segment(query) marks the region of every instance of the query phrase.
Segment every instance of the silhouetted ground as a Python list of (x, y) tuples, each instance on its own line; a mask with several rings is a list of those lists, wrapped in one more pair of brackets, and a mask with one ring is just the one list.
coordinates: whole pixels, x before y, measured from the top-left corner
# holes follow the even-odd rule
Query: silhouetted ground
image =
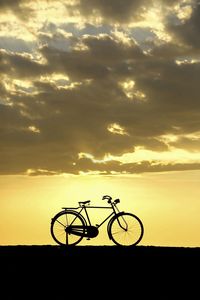
[(200, 248), (182, 248), (143, 246), (131, 247), (103, 246), (77, 246), (69, 248), (64, 248), (57, 246), (45, 246), (0, 246), (1, 279), (2, 287), (6, 288), (6, 296), (2, 299), (13, 299), (12, 293), (18, 298), (28, 299), (35, 294), (37, 299), (41, 299), (46, 295), (55, 295), (55, 300), (60, 298), (57, 296), (65, 295), (64, 299), (69, 299), (81, 297), (89, 299), (112, 298), (118, 298), (123, 295), (123, 299), (130, 297), (127, 295), (140, 295), (140, 299), (178, 299), (198, 299), (200, 295), (199, 281), (200, 263)]

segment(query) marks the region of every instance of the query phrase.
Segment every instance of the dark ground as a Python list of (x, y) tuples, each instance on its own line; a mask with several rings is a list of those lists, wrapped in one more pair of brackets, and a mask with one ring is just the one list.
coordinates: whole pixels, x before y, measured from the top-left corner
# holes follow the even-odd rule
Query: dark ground
[(183, 248), (144, 246), (128, 247), (106, 246), (77, 246), (66, 249), (58, 246), (50, 246), (0, 246), (0, 253), (1, 275), (2, 294), (5, 288), (5, 296), (1, 299), (21, 299), (41, 299), (50, 297), (57, 299), (77, 299), (81, 297), (86, 299), (117, 298), (124, 297), (122, 298), (141, 299), (200, 299), (200, 248)]

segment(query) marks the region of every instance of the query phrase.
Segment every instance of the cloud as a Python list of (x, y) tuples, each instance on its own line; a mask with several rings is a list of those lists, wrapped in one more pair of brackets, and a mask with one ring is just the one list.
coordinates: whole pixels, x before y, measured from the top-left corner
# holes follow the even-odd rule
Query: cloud
[[(35, 17), (41, 13), (39, 5), (34, 6), (24, 1), (15, 1), (1, 2), (0, 7), (9, 7), (15, 14), (14, 8), (16, 4), (22, 14), (26, 7), (31, 7), (35, 14), (28, 14), (27, 26), (34, 32), (33, 40), (27, 41), (15, 31), (12, 37), (2, 34), (0, 38), (1, 49), (0, 54), (0, 92), (0, 174), (8, 174), (49, 175), (62, 173), (97, 172), (104, 174), (124, 174), (195, 169), (199, 169), (198, 159), (192, 160), (192, 153), (200, 153), (199, 123), (200, 115), (199, 92), (200, 62), (192, 54), (197, 53), (198, 43), (194, 41), (194, 34), (198, 34), (198, 6), (194, 6), (190, 17), (175, 22), (172, 7), (180, 7), (181, 1), (163, 2), (168, 11), (159, 17), (159, 22), (163, 21), (163, 33), (166, 29), (172, 39), (164, 39), (155, 34), (151, 26), (141, 27), (137, 24), (137, 39), (134, 38), (134, 29), (124, 26), (133, 20), (142, 20), (153, 1), (87, 1), (64, 1), (66, 13), (78, 16), (82, 23), (70, 20), (64, 24), (62, 17), (58, 23)], [(177, 155), (168, 161), (151, 159), (149, 152), (138, 161), (131, 160), (123, 161), (124, 155), (137, 153), (138, 146), (157, 155), (177, 149), (187, 149), (191, 155), (187, 161), (180, 162)], [(101, 17), (98, 25), (88, 23), (91, 14)], [(42, 1), (46, 10), (50, 9), (48, 2)], [(54, 10), (59, 2), (53, 1)], [(87, 23), (82, 22), (88, 17)], [(34, 22), (40, 20), (39, 25)]]
[[(184, 164), (180, 163), (163, 165), (161, 162), (155, 165), (153, 162), (145, 161), (138, 163), (130, 163), (122, 164), (117, 161), (115, 161), (104, 163), (92, 163), (89, 159), (85, 158), (80, 160), (77, 164), (72, 164), (67, 166), (66, 170), (67, 174), (69, 172), (75, 175), (83, 174), (87, 174), (92, 175), (92, 174), (101, 175), (110, 175), (114, 176), (117, 175), (121, 175), (140, 174), (148, 172), (154, 173), (182, 171), (195, 170), (200, 170), (200, 163), (192, 163)], [(60, 174), (60, 170), (53, 168), (53, 170), (37, 169), (29, 169), (26, 174), (32, 176), (45, 175), (56, 175)]]
[[(170, 164), (162, 164), (162, 162), (155, 164), (154, 162), (144, 161), (143, 161), (139, 163), (127, 163), (123, 164), (118, 162), (119, 161), (113, 161), (105, 163), (93, 163), (88, 159), (84, 158), (79, 162), (78, 167), (79, 171), (79, 167), (84, 173), (92, 174), (92, 172), (98, 171), (100, 175), (101, 174), (107, 175), (112, 174), (112, 175), (117, 174), (122, 174), (126, 175), (131, 174), (139, 174), (149, 172), (165, 172), (178, 171), (195, 170), (199, 170), (200, 168), (200, 164), (198, 163), (194, 163), (184, 164), (180, 163), (174, 164), (168, 163)], [(76, 166), (74, 169), (74, 173), (76, 174)]]

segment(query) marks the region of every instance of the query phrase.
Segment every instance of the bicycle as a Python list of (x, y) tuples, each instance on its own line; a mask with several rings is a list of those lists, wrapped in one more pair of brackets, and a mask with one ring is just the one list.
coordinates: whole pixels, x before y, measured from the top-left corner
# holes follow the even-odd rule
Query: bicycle
[[(101, 200), (107, 200), (108, 206), (90, 206), (90, 200), (78, 202), (78, 207), (62, 207), (62, 210), (55, 215), (51, 220), (50, 232), (52, 237), (57, 244), (67, 246), (73, 246), (78, 244), (84, 238), (90, 239), (96, 237), (99, 233), (99, 229), (108, 219), (107, 229), (107, 233), (110, 240), (115, 244), (119, 246), (134, 246), (138, 244), (141, 240), (143, 236), (144, 232), (144, 227), (142, 221), (135, 215), (131, 213), (118, 210), (117, 204), (120, 203), (120, 199), (112, 200), (112, 196), (105, 195)], [(89, 217), (88, 210), (89, 208), (98, 209), (111, 209), (112, 211), (100, 224), (92, 225)], [(86, 214), (83, 217), (83, 211)]]

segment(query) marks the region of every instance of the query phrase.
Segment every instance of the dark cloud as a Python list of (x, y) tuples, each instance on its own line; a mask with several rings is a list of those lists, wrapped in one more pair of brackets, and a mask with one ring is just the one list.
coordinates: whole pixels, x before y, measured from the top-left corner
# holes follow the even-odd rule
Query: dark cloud
[(4, 7), (8, 8), (11, 8), (17, 6), (23, 2), (25, 1), (23, 0), (1, 0), (0, 3), (0, 8), (6, 8)]
[[(134, 22), (143, 20), (146, 13), (153, 7), (158, 5), (158, 2), (154, 0), (80, 0), (77, 5), (73, 6), (72, 11), (76, 8), (82, 15), (87, 17), (96, 16), (96, 15), (101, 17), (105, 23), (110, 23), (127, 24), (134, 20)], [(169, 7), (173, 7), (177, 4), (182, 5), (182, 0), (163, 0), (159, 5), (163, 5), (164, 10)], [(70, 8), (67, 4), (67, 8), (70, 9)]]
[(134, 41), (135, 40), (130, 40), (130, 43), (127, 45), (122, 42), (114, 40), (114, 39), (107, 35), (103, 35), (102, 37), (98, 38), (89, 36), (83, 39), (83, 43), (89, 48), (89, 56), (96, 60), (101, 62), (102, 63), (112, 64), (112, 62), (116, 63), (118, 61), (122, 61), (132, 59), (144, 59), (145, 57), (143, 54), (142, 50), (138, 47)]
[(10, 53), (3, 51), (0, 50), (0, 58), (1, 64), (0, 69), (0, 73), (8, 75), (15, 78), (16, 77), (20, 79), (20, 78), (24, 78), (24, 79), (38, 76), (42, 74), (44, 75), (46, 72), (50, 72), (48, 70), (49, 67), (47, 65), (39, 63), (33, 60), (33, 58), (28, 54)]
[(200, 148), (200, 138), (197, 136), (196, 138), (191, 136), (192, 137), (188, 137), (187, 136), (183, 137), (180, 137), (176, 142), (172, 142), (171, 145), (172, 146), (176, 148), (184, 149), (189, 151), (193, 153), (198, 152)]
[[(33, 15), (33, 10), (28, 6), (27, 5), (31, 2), (28, 0), (1, 0), (0, 3), (0, 14), (4, 14), (7, 11), (9, 11), (16, 15), (19, 19), (26, 21), (27, 19)], [(26, 4), (26, 5), (25, 7), (24, 4)]]
[(158, 58), (159, 59), (167, 60), (168, 61), (172, 60), (173, 61), (177, 59), (178, 60), (182, 59), (183, 60), (191, 54), (191, 49), (185, 45), (177, 45), (177, 43), (173, 42), (167, 42), (163, 44), (159, 45), (155, 45), (154, 43), (151, 43), (152, 50), (150, 52), (153, 56)]
[(137, 78), (138, 86), (148, 95), (152, 105), (151, 107), (154, 108), (159, 106), (166, 114), (170, 111), (175, 114), (177, 114), (179, 110), (179, 115), (194, 112), (199, 108), (199, 96), (200, 90), (198, 84), (198, 78), (200, 74), (200, 63), (192, 64), (184, 64), (178, 65), (175, 61), (161, 60), (158, 59), (145, 64), (147, 72), (149, 76), (142, 76)]
[[(198, 49), (199, 50), (200, 45), (200, 41), (198, 37), (200, 33), (200, 3), (197, 2), (199, 1), (194, 1), (195, 5), (193, 3), (193, 8), (192, 12), (191, 17), (182, 23), (174, 24), (172, 22), (168, 22), (166, 27), (169, 31), (171, 35), (175, 37), (178, 41), (190, 47), (194, 50), (194, 49)], [(195, 51), (194, 54), (196, 53)]]
[(129, 23), (131, 19), (132, 20), (138, 20), (142, 18), (141, 15), (146, 9), (152, 5), (152, 1), (150, 0), (81, 0), (77, 7), (83, 15), (87, 16), (91, 16), (95, 13), (99, 14), (100, 16), (104, 18), (104, 20), (117, 22), (124, 23)]
[(178, 3), (184, 2), (181, 0), (162, 0), (162, 4), (169, 5), (167, 6), (176, 5)]
[(135, 43), (133, 40), (127, 45), (107, 35), (104, 35), (99, 37), (87, 36), (78, 40), (77, 39), (77, 44), (82, 44), (87, 49), (81, 50), (64, 51), (49, 47), (45, 46), (41, 51), (44, 56), (54, 70), (66, 73), (74, 80), (84, 79), (99, 79), (104, 78), (110, 74), (109, 68), (117, 68), (122, 66), (126, 64), (126, 70), (128, 70), (128, 65), (125, 63), (129, 60), (138, 60), (145, 59), (145, 56), (142, 51)]
[(91, 59), (88, 54), (88, 52), (80, 51), (76, 51), (68, 52), (56, 50), (48, 47), (44, 47), (41, 51), (44, 56), (48, 61), (50, 66), (54, 69), (55, 72), (59, 72), (67, 74), (70, 74), (71, 79), (75, 80), (95, 78), (102, 78), (108, 74), (108, 70), (105, 65), (102, 65), (96, 61)]

